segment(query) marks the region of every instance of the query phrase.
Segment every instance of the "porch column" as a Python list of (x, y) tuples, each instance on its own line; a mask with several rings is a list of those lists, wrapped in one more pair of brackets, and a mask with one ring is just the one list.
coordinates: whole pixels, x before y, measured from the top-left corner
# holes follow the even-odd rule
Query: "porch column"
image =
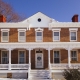
[(70, 49), (69, 47), (68, 52), (68, 64), (69, 68), (71, 65), (70, 61), (71, 63), (71, 58), (70, 54), (71, 56)]
[(50, 70), (50, 48), (48, 48), (48, 64), (49, 62), (48, 66)]
[(29, 69), (31, 69), (31, 49), (29, 49)]
[(9, 70), (11, 70), (11, 49), (9, 49)]

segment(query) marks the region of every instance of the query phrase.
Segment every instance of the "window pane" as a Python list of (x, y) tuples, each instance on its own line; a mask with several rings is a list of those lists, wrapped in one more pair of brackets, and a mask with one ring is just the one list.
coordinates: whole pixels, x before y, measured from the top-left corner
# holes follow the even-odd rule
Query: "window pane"
[(24, 51), (19, 51), (19, 57), (24, 57)]
[(20, 36), (24, 36), (25, 34), (25, 32), (20, 32)]
[(2, 58), (2, 64), (8, 64), (8, 58)]
[(54, 63), (60, 63), (59, 58), (54, 58)]
[(54, 40), (59, 40), (59, 36), (54, 36)]
[(24, 63), (24, 58), (20, 58), (19, 61), (19, 63)]
[(37, 36), (42, 36), (42, 32), (37, 32)]
[(42, 36), (37, 36), (37, 40), (42, 40)]
[(8, 36), (8, 32), (3, 32), (3, 36)]
[(59, 58), (59, 51), (54, 51), (54, 56), (55, 58)]
[(8, 57), (8, 52), (6, 51), (2, 51), (2, 57)]
[(54, 36), (59, 36), (59, 32), (54, 32)]
[(71, 32), (71, 40), (76, 40), (76, 32)]

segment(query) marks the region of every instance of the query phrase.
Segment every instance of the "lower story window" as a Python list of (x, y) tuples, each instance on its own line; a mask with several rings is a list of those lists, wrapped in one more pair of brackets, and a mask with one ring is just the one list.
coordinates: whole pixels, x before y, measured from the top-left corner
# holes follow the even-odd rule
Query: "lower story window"
[(8, 51), (2, 51), (2, 64), (8, 64), (9, 62), (9, 55)]
[(60, 52), (58, 51), (54, 51), (54, 63), (60, 63)]
[(25, 63), (25, 51), (19, 51), (19, 64), (21, 64)]
[(71, 61), (77, 61), (77, 51), (71, 51)]

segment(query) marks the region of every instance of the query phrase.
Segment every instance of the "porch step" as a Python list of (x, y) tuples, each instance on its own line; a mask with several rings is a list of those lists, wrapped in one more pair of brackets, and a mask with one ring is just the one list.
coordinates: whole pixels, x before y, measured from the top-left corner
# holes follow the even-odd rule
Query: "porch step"
[(30, 80), (49, 80), (50, 78), (50, 74), (49, 70), (31, 70), (30, 73), (30, 77), (29, 75)]

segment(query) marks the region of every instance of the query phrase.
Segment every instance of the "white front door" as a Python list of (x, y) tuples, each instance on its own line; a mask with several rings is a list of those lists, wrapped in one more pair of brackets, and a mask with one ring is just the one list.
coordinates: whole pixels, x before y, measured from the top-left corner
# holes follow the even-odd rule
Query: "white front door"
[(36, 60), (35, 58), (36, 62), (35, 60), (36, 64), (36, 68), (43, 68), (43, 54), (41, 53), (36, 53)]

